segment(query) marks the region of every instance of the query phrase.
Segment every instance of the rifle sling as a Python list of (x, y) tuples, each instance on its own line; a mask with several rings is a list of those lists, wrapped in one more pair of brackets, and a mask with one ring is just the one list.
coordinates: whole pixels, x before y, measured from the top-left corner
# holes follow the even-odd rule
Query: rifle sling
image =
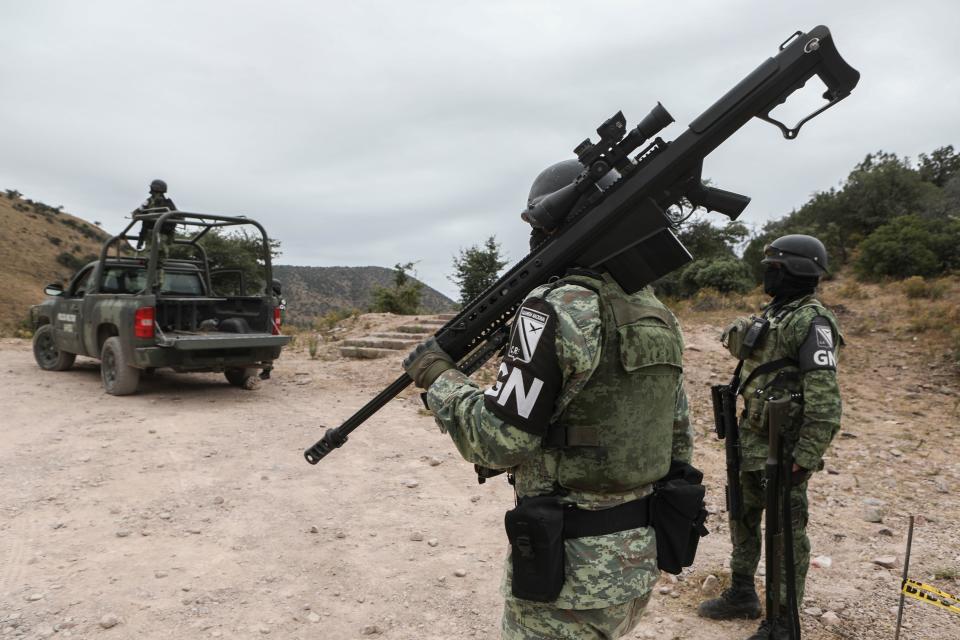
[(739, 396), (750, 382), (754, 380), (758, 376), (773, 372), (791, 366), (797, 366), (797, 360), (790, 358), (781, 358), (763, 364), (753, 369), (744, 381), (739, 382), (739, 375), (744, 361), (740, 361), (734, 374), (734, 383), (736, 383), (736, 392)]

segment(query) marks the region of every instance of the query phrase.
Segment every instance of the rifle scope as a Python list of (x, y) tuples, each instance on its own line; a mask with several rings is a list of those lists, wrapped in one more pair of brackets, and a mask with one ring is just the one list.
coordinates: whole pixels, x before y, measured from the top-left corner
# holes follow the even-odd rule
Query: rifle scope
[(623, 174), (631, 163), (628, 155), (675, 120), (659, 102), (634, 129), (625, 134), (626, 121), (621, 111), (596, 128), (601, 139), (595, 144), (588, 138), (573, 150), (584, 169), (573, 183), (543, 197), (522, 213), (521, 218), (533, 226), (550, 232), (560, 226), (584, 194), (599, 189), (596, 183), (616, 167)]

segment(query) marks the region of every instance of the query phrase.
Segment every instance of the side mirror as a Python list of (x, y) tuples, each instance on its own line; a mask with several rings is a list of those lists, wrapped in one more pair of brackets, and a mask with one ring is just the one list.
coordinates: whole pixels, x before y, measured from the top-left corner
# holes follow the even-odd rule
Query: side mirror
[(59, 296), (63, 294), (64, 290), (62, 285), (54, 283), (47, 285), (44, 289), (44, 293), (49, 296)]
[(282, 291), (281, 281), (274, 279), (272, 282), (272, 290), (275, 295), (280, 296)]

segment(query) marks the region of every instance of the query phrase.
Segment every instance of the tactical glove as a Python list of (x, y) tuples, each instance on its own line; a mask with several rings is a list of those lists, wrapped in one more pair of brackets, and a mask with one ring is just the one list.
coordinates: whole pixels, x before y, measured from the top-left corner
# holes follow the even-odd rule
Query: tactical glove
[(416, 386), (427, 390), (432, 384), (443, 372), (456, 366), (450, 356), (441, 349), (434, 338), (430, 338), (416, 347), (403, 361), (403, 367), (406, 372), (413, 380)]
[(791, 472), (791, 486), (797, 486), (808, 480), (812, 475), (812, 471), (804, 468), (794, 463)]

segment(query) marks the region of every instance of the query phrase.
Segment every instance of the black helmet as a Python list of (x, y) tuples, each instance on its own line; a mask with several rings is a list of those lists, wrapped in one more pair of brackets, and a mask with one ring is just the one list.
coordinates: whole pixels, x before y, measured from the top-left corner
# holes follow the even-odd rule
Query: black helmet
[(789, 273), (796, 276), (811, 277), (820, 277), (828, 271), (828, 260), (826, 248), (820, 240), (812, 236), (799, 234), (791, 234), (776, 239), (764, 248), (764, 258), (760, 263), (765, 264), (775, 263), (779, 264)]
[[(538, 220), (536, 216), (526, 215), (542, 199), (573, 183), (584, 170), (584, 166), (576, 159), (569, 159), (554, 164), (543, 170), (532, 183), (528, 197), (528, 210), (521, 215), (522, 219), (535, 227), (544, 227), (551, 228), (559, 224), (560, 220)], [(601, 190), (605, 190), (619, 178), (619, 173), (612, 168), (608, 173), (599, 179), (596, 184)]]
[(167, 185), (165, 181), (161, 179), (154, 179), (150, 184), (150, 192), (156, 192), (165, 193), (167, 190)]

